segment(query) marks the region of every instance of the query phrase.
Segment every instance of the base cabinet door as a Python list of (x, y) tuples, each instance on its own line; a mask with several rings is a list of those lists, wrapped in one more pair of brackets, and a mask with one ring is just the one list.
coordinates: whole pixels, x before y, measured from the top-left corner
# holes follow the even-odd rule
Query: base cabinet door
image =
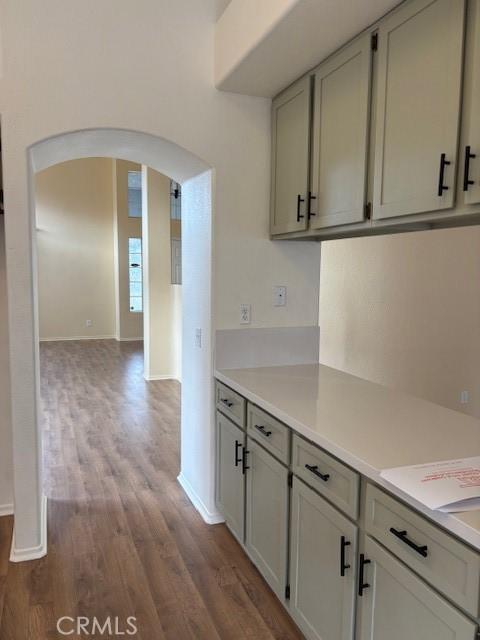
[(376, 109), (376, 128), (373, 214), (375, 218), (388, 218), (450, 208), (454, 205), (462, 65), (464, 10), (464, 0), (416, 0), (405, 4), (381, 22), (378, 33), (378, 83)]
[[(352, 640), (354, 632), (356, 571), (357, 527), (300, 480), (294, 477), (292, 493), (290, 559), (290, 611), (294, 619), (309, 640)], [(385, 636), (382, 640), (390, 640), (389, 636)]]
[(248, 437), (247, 443), (248, 457), (248, 465), (246, 487), (246, 547), (250, 556), (274, 592), (283, 599), (285, 595), (288, 549), (287, 545), (288, 527), (288, 470), (269, 453)]
[(216, 500), (217, 506), (225, 518), (226, 524), (239, 541), (243, 544), (244, 536), (245, 486), (245, 478), (243, 466), (243, 457), (245, 453), (245, 433), (221, 413), (217, 412), (216, 425), (216, 446), (217, 450), (216, 461)]
[(363, 558), (368, 563), (362, 565), (362, 556), (360, 556), (360, 579), (363, 573), (363, 588), (359, 589), (360, 623), (359, 640), (404, 640), (408, 639), (423, 640), (475, 640), (477, 628), (475, 624), (446, 601), (407, 568), (371, 539), (367, 536)]

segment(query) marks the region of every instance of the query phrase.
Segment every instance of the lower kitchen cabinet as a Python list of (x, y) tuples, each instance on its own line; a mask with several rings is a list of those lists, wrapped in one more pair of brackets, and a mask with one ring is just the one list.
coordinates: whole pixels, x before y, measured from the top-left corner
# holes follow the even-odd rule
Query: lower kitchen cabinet
[(244, 474), (245, 438), (244, 431), (219, 412), (216, 413), (216, 500), (217, 506), (222, 513), (229, 528), (242, 544), (244, 539), (245, 505), (245, 478)]
[(475, 640), (477, 628), (475, 624), (452, 606), (373, 540), (367, 536), (364, 553), (360, 558), (360, 583), (364, 585), (359, 591), (361, 606), (361, 619), (359, 640)]
[(247, 438), (248, 468), (246, 476), (246, 538), (245, 545), (250, 557), (271, 587), (281, 599), (285, 596), (288, 550), (288, 469), (254, 441)]
[[(296, 622), (309, 640), (353, 640), (355, 615), (357, 527), (300, 480), (294, 477), (292, 493), (290, 561), (290, 612)], [(373, 636), (378, 640), (390, 640), (390, 635)], [(404, 636), (403, 640), (411, 638), (416, 636)]]

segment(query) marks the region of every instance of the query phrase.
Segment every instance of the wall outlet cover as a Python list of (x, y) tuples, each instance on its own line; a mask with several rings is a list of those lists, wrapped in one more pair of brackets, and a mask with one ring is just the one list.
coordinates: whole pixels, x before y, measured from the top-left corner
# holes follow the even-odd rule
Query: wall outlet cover
[(274, 298), (274, 306), (286, 306), (286, 286), (276, 286), (273, 288)]
[(87, 319), (86, 322), (86, 327), (91, 327), (93, 325), (93, 321), (89, 319)]
[(241, 304), (240, 307), (240, 324), (250, 324), (251, 322), (251, 305), (249, 304)]

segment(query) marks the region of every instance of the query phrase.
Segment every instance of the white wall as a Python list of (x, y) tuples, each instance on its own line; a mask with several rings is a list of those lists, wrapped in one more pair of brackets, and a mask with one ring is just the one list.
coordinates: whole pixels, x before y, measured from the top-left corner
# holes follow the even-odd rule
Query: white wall
[(12, 511), (13, 504), (12, 448), (11, 435), (10, 406), (10, 387), (8, 353), (7, 299), (6, 280), (4, 234), (4, 218), (0, 215), (0, 516)]
[(171, 284), (170, 179), (143, 165), (142, 178), (143, 216), (142, 221), (143, 235), (144, 309), (144, 375), (147, 380), (160, 379), (180, 379), (181, 335), (181, 296), (177, 294), (180, 286)]
[[(40, 449), (35, 398), (38, 393), (32, 286), (34, 266), (31, 259), (27, 149), (35, 143), (67, 131), (103, 127), (141, 131), (172, 141), (173, 164), (182, 147), (214, 169), (214, 319), (218, 329), (239, 327), (239, 301), (250, 302), (255, 326), (289, 326), (317, 324), (318, 268), (319, 247), (315, 244), (270, 242), (268, 238), (268, 212), (270, 124), (270, 104), (268, 100), (218, 92), (213, 83), (214, 6), (212, 1), (177, 0), (174, 12), (168, 0), (143, 0), (140, 14), (138, 5), (124, 0), (71, 0), (24, 1), (6, 0), (0, 4), (3, 52), (3, 74), (0, 79), (0, 110), (2, 118), (7, 245), (11, 366), (15, 457), (24, 461), (15, 468), (16, 545), (19, 550), (38, 546), (40, 535)], [(271, 289), (276, 284), (288, 284), (291, 303), (282, 312), (272, 306)], [(159, 171), (182, 181), (182, 176), (156, 166)], [(109, 25), (108, 48), (105, 44), (105, 24)]]
[[(112, 170), (112, 160), (105, 158), (91, 158), (59, 164), (37, 174), (35, 199), (37, 220), (39, 325), (41, 340), (104, 337), (113, 337), (115, 333), (114, 269), (113, 254), (113, 200), (111, 176)], [(86, 320), (91, 320), (92, 326), (87, 326)]]
[[(182, 369), (182, 397), (181, 401), (182, 423), (180, 481), (207, 522), (215, 523), (224, 520), (217, 511), (214, 498), (215, 454), (214, 397), (212, 373), (212, 348), (213, 331), (206, 330), (210, 323), (212, 297), (211, 286), (211, 247), (212, 243), (211, 198), (212, 172), (208, 171), (188, 181), (182, 188), (182, 244), (183, 308), (184, 319), (182, 337), (183, 352)], [(199, 328), (202, 332), (200, 345), (196, 342), (195, 335)]]
[[(323, 243), (320, 296), (320, 359), (322, 363), (427, 399), (447, 407), (480, 417), (480, 231), (477, 226), (378, 237), (341, 240)], [(470, 403), (460, 404), (461, 390), (469, 390)]]
[(115, 292), (115, 333), (117, 340), (127, 340), (143, 339), (143, 313), (130, 311), (129, 285), (129, 267), (128, 238), (133, 237), (142, 237), (142, 218), (129, 217), (128, 200), (128, 171), (141, 171), (141, 165), (123, 160), (114, 160), (113, 165), (113, 184), (114, 194), (113, 198), (114, 234)]

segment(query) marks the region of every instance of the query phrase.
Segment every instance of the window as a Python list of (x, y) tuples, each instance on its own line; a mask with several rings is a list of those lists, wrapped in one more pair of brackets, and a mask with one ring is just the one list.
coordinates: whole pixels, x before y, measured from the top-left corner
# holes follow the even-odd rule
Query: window
[(142, 176), (141, 171), (128, 171), (128, 217), (138, 218), (142, 218)]
[(172, 220), (181, 220), (181, 186), (177, 183), (171, 180), (170, 187), (170, 216)]
[(181, 219), (182, 215), (181, 194), (181, 186), (177, 183), (171, 180), (170, 187), (170, 209), (171, 251), (171, 284), (182, 284), (182, 270)]
[(129, 238), (128, 251), (129, 249), (129, 289), (130, 311), (133, 312), (143, 312), (143, 284), (142, 261), (142, 238)]

